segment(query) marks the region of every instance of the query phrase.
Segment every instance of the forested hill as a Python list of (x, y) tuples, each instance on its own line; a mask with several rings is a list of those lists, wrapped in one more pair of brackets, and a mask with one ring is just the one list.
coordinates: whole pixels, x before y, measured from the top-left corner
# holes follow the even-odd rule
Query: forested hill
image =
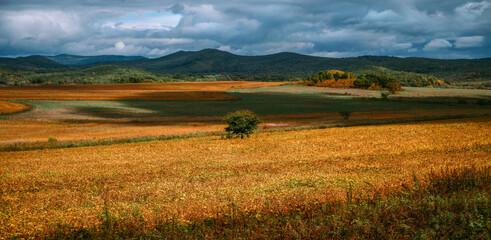
[(0, 58), (0, 66), (15, 69), (29, 70), (33, 70), (40, 71), (40, 70), (49, 71), (68, 70), (69, 68), (68, 66), (61, 64), (42, 56), (35, 55), (33, 56), (13, 58)]
[(329, 66), (332, 59), (304, 55), (293, 53), (283, 53), (261, 56), (241, 56), (222, 51), (209, 49), (205, 49), (197, 52), (191, 52), (181, 51), (161, 58), (119, 63), (127, 66), (131, 65), (149, 70), (173, 72), (204, 73), (251, 74), (278, 73), (307, 73), (319, 71)]
[(491, 78), (491, 58), (477, 59), (465, 59), (451, 60), (420, 58), (404, 58), (381, 56), (366, 56), (347, 58), (329, 58), (304, 55), (293, 53), (282, 53), (260, 56), (243, 56), (232, 54), (228, 52), (209, 49), (198, 51), (182, 51), (155, 59), (144, 59), (131, 61), (113, 62), (102, 62), (88, 66), (94, 66), (102, 64), (109, 64), (136, 67), (154, 71), (169, 72), (215, 74), (256, 74), (279, 73), (294, 73), (307, 74), (316, 73), (322, 70), (336, 69), (347, 71), (353, 71), (361, 67), (372, 66), (378, 66), (398, 71), (411, 72), (433, 75), (446, 79), (465, 78), (469, 77), (480, 78)]
[(128, 61), (142, 59), (146, 59), (145, 57), (137, 56), (127, 56), (111, 55), (89, 56), (84, 56), (72, 55), (63, 54), (59, 55), (46, 57), (58, 63), (66, 65), (80, 65), (91, 64), (100, 62), (115, 61)]
[[(353, 71), (359, 68), (369, 66), (378, 66), (397, 71), (411, 72), (432, 75), (445, 79), (462, 79), (466, 78), (491, 79), (491, 58), (447, 60), (422, 58), (404, 58), (381, 56), (366, 56), (347, 58), (330, 58), (310, 56), (293, 53), (282, 53), (260, 56), (241, 56), (222, 51), (209, 49), (198, 51), (182, 51), (154, 59), (140, 59), (125, 61), (120, 58), (115, 61), (104, 61), (112, 58), (100, 58), (101, 62), (75, 66), (62, 65), (45, 57), (37, 56), (22, 58), (0, 58), (0, 65), (15, 69), (21, 68), (47, 70), (58, 70), (83, 69), (103, 65), (115, 65), (131, 67), (154, 71), (176, 73), (225, 74), (249, 74), (247, 75), (286, 73), (307, 74), (316, 73), (322, 70), (336, 69), (346, 71)], [(58, 55), (58, 61), (62, 62), (61, 57)]]

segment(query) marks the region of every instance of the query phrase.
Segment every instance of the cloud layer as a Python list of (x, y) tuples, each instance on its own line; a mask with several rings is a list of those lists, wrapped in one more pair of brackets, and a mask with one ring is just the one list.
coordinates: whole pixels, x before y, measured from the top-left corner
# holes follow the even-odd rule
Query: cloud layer
[(410, 0), (406, 1), (384, 0), (351, 0), (341, 1), (311, 0), (303, 1), (281, 0), (244, 1), (238, 0), (217, 0), (145, 1), (101, 0), (83, 1), (67, 0), (62, 2), (49, 0), (41, 1), (22, 1), (2, 0), (0, 4), (0, 56), (13, 56), (37, 54), (52, 55), (63, 53), (85, 55), (111, 54), (120, 55), (141, 55), (149, 57), (156, 57), (182, 50), (199, 50), (205, 48), (220, 49), (243, 55), (261, 55), (286, 51), (320, 56), (343, 57), (366, 55), (415, 56), (438, 58), (479, 58), (491, 56), (491, 1), (433, 0)]

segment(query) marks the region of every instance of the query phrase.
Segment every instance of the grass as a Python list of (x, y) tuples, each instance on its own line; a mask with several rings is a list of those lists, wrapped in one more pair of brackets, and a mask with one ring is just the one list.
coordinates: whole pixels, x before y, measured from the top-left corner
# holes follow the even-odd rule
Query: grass
[[(379, 91), (352, 89), (334, 89), (291, 86), (282, 86), (248, 89), (235, 89), (241, 83), (231, 82), (206, 83), (204, 90), (214, 91), (235, 87), (226, 94), (237, 100), (210, 101), (180, 100), (18, 100), (16, 101), (34, 106), (34, 110), (23, 114), (4, 116), (0, 121), (0, 127), (6, 130), (0, 132), (0, 141), (4, 144), (14, 144), (21, 145), (25, 142), (35, 142), (44, 141), (50, 136), (55, 136), (61, 141), (92, 141), (125, 138), (137, 138), (149, 136), (185, 134), (196, 132), (204, 132), (221, 131), (224, 127), (222, 120), (227, 113), (242, 109), (249, 109), (256, 113), (268, 124), (282, 124), (289, 128), (307, 127), (323, 125), (328, 126), (340, 124), (369, 124), (387, 121), (392, 122), (427, 119), (440, 119), (467, 116), (485, 116), (491, 113), (490, 105), (481, 105), (475, 104), (477, 97), (486, 97), (489, 91), (475, 90), (465, 90), (472, 98), (464, 104), (458, 103), (463, 97), (449, 97), (437, 102), (426, 97), (417, 97), (419, 93), (428, 96), (439, 91), (444, 91), (447, 96), (453, 95), (448, 90), (419, 88), (407, 89), (404, 94), (411, 93), (409, 97), (389, 97), (389, 101), (381, 101)], [(182, 90), (184, 95), (199, 89), (199, 83), (180, 83), (176, 85), (157, 84), (160, 88), (169, 90), (173, 87)], [(141, 89), (145, 87), (154, 88), (154, 84), (124, 85), (109, 85), (122, 91), (133, 86)], [(349, 120), (345, 122), (340, 120), (339, 112), (352, 112)], [(100, 97), (101, 93), (95, 90), (109, 87), (97, 85), (94, 90)], [(369, 98), (370, 94), (375, 94), (376, 98)]]
[(101, 146), (105, 146), (117, 144), (135, 143), (156, 141), (167, 140), (184, 139), (191, 138), (209, 136), (222, 136), (226, 135), (222, 132), (199, 132), (195, 133), (191, 133), (162, 135), (135, 137), (111, 138), (102, 139), (94, 140), (81, 140), (63, 141), (59, 141), (55, 136), (49, 136), (47, 142), (19, 142), (10, 144), (0, 145), (0, 152), (29, 151), (44, 149), (52, 149), (73, 148), (78, 147)]
[[(43, 149), (55, 149), (81, 147), (96, 146), (105, 146), (117, 144), (134, 143), (166, 140), (183, 139), (208, 136), (229, 136), (223, 130), (225, 126), (219, 126), (214, 125), (196, 128), (190, 127), (191, 132), (186, 132), (187, 128), (179, 125), (177, 133), (172, 131), (162, 135), (148, 135), (132, 137), (108, 137), (108, 135), (104, 135), (105, 138), (95, 139), (87, 139), (67, 140), (59, 141), (55, 136), (49, 136), (47, 143), (43, 141), (23, 141), (0, 144), (0, 152), (21, 151), (29, 151)], [(255, 132), (273, 132), (294, 131), (305, 130), (322, 129), (338, 127), (370, 126), (403, 123), (414, 123), (440, 120), (459, 119), (474, 117), (484, 117), (481, 115), (453, 115), (455, 116), (430, 117), (403, 119), (387, 119), (355, 121), (349, 122), (344, 121), (337, 123), (326, 124), (294, 125), (281, 125), (277, 127), (271, 127), (267, 125), (263, 125)], [(87, 131), (79, 132), (75, 131), (76, 134), (83, 134), (87, 137)], [(128, 131), (134, 131), (138, 128), (130, 127)], [(123, 126), (116, 125), (119, 132)], [(341, 115), (345, 121), (347, 119), (342, 113)], [(69, 128), (73, 133), (73, 125)], [(123, 132), (118, 135), (125, 135), (126, 131)], [(155, 133), (155, 129), (151, 128), (152, 133)], [(42, 128), (44, 132), (47, 128)], [(26, 127), (21, 130), (25, 131)]]
[(211, 116), (223, 116), (230, 112), (244, 108), (249, 109), (261, 115), (278, 114), (300, 114), (334, 112), (335, 113), (343, 110), (352, 111), (367, 111), (424, 108), (436, 108), (428, 104), (419, 104), (399, 102), (384, 102), (372, 100), (356, 99), (346, 99), (327, 98), (317, 95), (295, 95), (276, 93), (232, 93), (234, 97), (240, 98), (240, 100), (224, 101), (156, 101), (134, 100), (110, 101), (63, 101), (59, 100), (29, 101), (22, 101), (35, 106), (40, 110), (27, 115), (23, 118), (37, 118), (41, 117), (55, 119), (79, 118), (94, 119), (146, 118), (167, 117), (188, 117)]
[[(122, 96), (148, 97), (148, 85), (111, 85), (112, 91), (122, 94), (117, 100), (17, 100), (34, 105), (34, 111), (4, 117), (0, 122), (0, 138), (11, 143), (0, 147), (0, 239), (20, 237), (55, 238), (223, 238), (355, 238), (359, 237), (410, 238), (445, 238), (451, 233), (463, 238), (486, 238), (489, 234), (489, 209), (481, 207), (489, 205), (489, 171), (491, 145), (489, 116), (489, 106), (475, 104), (478, 99), (488, 99), (488, 92), (475, 90), (466, 99), (456, 93), (445, 92), (446, 98), (433, 99), (428, 97), (437, 94), (435, 89), (406, 90), (407, 97), (389, 97), (388, 101), (380, 101), (380, 91), (364, 92), (350, 89), (332, 90), (292, 86), (231, 90), (224, 94), (236, 100), (206, 101), (180, 100), (174, 95), (171, 100), (125, 100)], [(263, 132), (246, 139), (224, 140), (221, 120), (226, 113), (243, 108), (252, 109), (266, 122), (281, 125), (280, 129), (264, 127)], [(197, 84), (169, 85), (159, 86), (187, 97), (201, 91)], [(205, 91), (222, 94), (235, 83), (206, 83)], [(102, 96), (101, 86), (82, 87), (83, 96)], [(477, 118), (385, 125), (376, 125), (398, 122), (470, 117)], [(342, 110), (351, 112), (349, 119), (344, 121), (339, 114)], [(334, 126), (353, 126), (348, 128), (329, 128)], [(375, 99), (362, 94), (376, 94)], [(435, 171), (445, 169), (441, 176)], [(48, 141), (51, 135), (58, 141)], [(451, 189), (440, 192), (433, 189)], [(462, 180), (461, 175), (471, 180)]]
[[(307, 93), (312, 94), (319, 94), (335, 96), (342, 98), (360, 97), (365, 98), (380, 97), (380, 92), (388, 92), (385, 90), (370, 90), (351, 88), (334, 88), (312, 87), (290, 85), (288, 86), (280, 86), (258, 89), (242, 89), (237, 91), (242, 92), (279, 92), (297, 94), (303, 94)], [(491, 98), (491, 91), (487, 90), (470, 89), (448, 88), (418, 87), (404, 87), (404, 90), (399, 92), (399, 94), (390, 96), (395, 98), (402, 97), (403, 99), (414, 98), (440, 97), (457, 98), (461, 97), (473, 99), (475, 100), (481, 98)]]
[(375, 189), (368, 193), (363, 193), (350, 190), (346, 192), (349, 197), (346, 201), (314, 202), (292, 206), (286, 211), (256, 211), (246, 212), (238, 210), (237, 205), (231, 204), (227, 213), (223, 215), (190, 222), (183, 222), (179, 219), (170, 218), (161, 220), (155, 227), (149, 229), (137, 211), (125, 219), (115, 217), (106, 207), (101, 215), (102, 224), (99, 228), (75, 229), (62, 225), (38, 236), (45, 237), (46, 235), (51, 239), (78, 238), (103, 239), (111, 238), (166, 239), (317, 239), (486, 239), (490, 237), (489, 220), (491, 213), (489, 208), (490, 184), (491, 176), (489, 167), (478, 168), (467, 167), (455, 169), (444, 168), (439, 172), (432, 172), (420, 182), (416, 179), (412, 184), (401, 186), (397, 189), (385, 188)]
[[(478, 109), (482, 111), (488, 111), (490, 107), (473, 104), (468, 105), (448, 103), (449, 104), (433, 103), (429, 101), (422, 102), (412, 101), (379, 101), (380, 92), (374, 100), (349, 95), (337, 96), (326, 95), (321, 91), (291, 91), (291, 86), (284, 87), (230, 91), (229, 95), (239, 100), (219, 101), (156, 101), (134, 100), (106, 101), (64, 101), (48, 100), (22, 101), (28, 104), (36, 106), (39, 110), (30, 114), (24, 115), (23, 118), (46, 118), (62, 120), (67, 119), (110, 119), (133, 118), (140, 119), (144, 118), (175, 117), (223, 116), (230, 112), (242, 109), (249, 109), (260, 115), (287, 114), (333, 113), (341, 111), (361, 112), (374, 111), (383, 111), (444, 108), (453, 109)], [(310, 88), (300, 88), (305, 90)]]
[[(212, 237), (247, 236), (256, 232), (261, 236), (293, 236), (296, 231), (300, 236), (316, 235), (308, 231), (320, 231), (313, 224), (320, 221), (299, 220), (294, 223), (289, 216), (302, 219), (302, 209), (326, 205), (328, 210), (331, 203), (356, 202), (357, 194), (378, 189), (396, 190), (419, 179), (423, 183), (427, 176), (440, 169), (474, 166), (478, 169), (489, 167), (490, 160), (489, 118), (480, 118), (378, 126), (365, 126), (253, 134), (252, 138), (224, 140), (217, 136), (88, 147), (0, 153), (0, 236), (5, 238), (14, 237), (48, 236), (69, 238), (82, 233), (94, 238), (136, 236), (158, 238), (159, 234), (172, 237), (196, 230), (196, 236)], [(259, 221), (244, 225), (233, 225), (240, 216), (257, 216)], [(268, 215), (272, 217), (269, 226), (279, 225), (264, 233), (259, 226), (268, 226)], [(342, 223), (345, 216), (334, 213)], [(357, 223), (361, 232), (365, 223)], [(368, 216), (372, 210), (360, 211)], [(302, 234), (302, 224), (308, 230)], [(210, 233), (211, 229), (217, 229), (217, 233)], [(395, 207), (394, 214), (401, 213)], [(195, 225), (205, 223), (211, 226)], [(362, 214), (360, 220), (366, 219)]]
[(210, 123), (205, 120), (186, 122), (176, 122), (175, 118), (172, 122), (166, 122), (163, 120), (156, 122), (115, 122), (110, 123), (104, 122), (92, 122), (88, 120), (64, 122), (44, 120), (0, 120), (0, 129), (4, 129), (0, 133), (0, 148), (7, 146), (42, 145), (46, 143), (46, 139), (50, 136), (54, 136), (59, 140), (58, 143), (91, 141), (96, 142), (100, 141), (102, 142), (113, 139), (131, 139), (152, 136), (161, 136), (223, 131), (225, 125), (222, 123)]

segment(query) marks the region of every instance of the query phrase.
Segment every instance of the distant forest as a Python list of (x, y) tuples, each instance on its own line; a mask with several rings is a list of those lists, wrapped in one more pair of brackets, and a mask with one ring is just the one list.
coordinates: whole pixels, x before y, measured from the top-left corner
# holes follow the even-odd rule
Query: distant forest
[(348, 58), (327, 58), (310, 56), (293, 53), (281, 53), (263, 56), (241, 56), (217, 50), (206, 49), (198, 52), (179, 52), (155, 59), (150, 59), (139, 57), (105, 56), (84, 57), (80, 56), (62, 55), (51, 57), (35, 56), (15, 58), (0, 58), (0, 84), (21, 86), (36, 84), (98, 84), (148, 82), (203, 81), (303, 81), (313, 74), (328, 70), (336, 70), (347, 71), (353, 74), (354, 78), (368, 74), (375, 74), (393, 78), (399, 81), (402, 86), (429, 86), (438, 81), (447, 87), (452, 86), (474, 88), (491, 89), (491, 58), (448, 60), (420, 58), (405, 58), (374, 56), (367, 56)]

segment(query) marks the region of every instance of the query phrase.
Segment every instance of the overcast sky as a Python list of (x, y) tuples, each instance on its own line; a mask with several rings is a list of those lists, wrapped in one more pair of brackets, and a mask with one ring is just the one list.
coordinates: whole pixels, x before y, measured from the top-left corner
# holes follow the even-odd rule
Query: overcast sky
[(455, 0), (240, 0), (182, 0), (178, 1), (164, 0), (147, 1), (143, 0), (27, 0), (0, 0), (0, 56), (51, 55), (61, 54), (94, 55), (110, 54), (119, 55), (139, 55), (149, 57), (158, 57), (182, 50), (200, 50), (206, 48), (220, 49), (241, 55), (262, 55), (286, 51), (319, 56), (336, 57), (346, 57), (366, 55), (411, 56), (438, 58), (476, 58), (491, 57), (491, 0), (479, 1)]

